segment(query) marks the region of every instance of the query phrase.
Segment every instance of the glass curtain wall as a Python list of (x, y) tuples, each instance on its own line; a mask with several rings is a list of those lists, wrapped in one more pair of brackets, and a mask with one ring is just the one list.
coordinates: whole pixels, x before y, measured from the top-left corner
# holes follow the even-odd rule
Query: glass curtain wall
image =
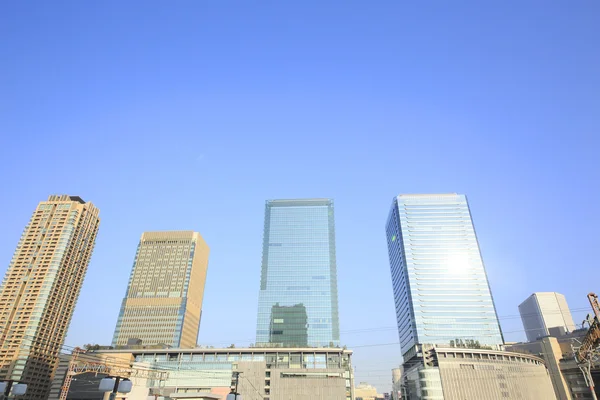
[(321, 347), (339, 344), (339, 332), (333, 201), (328, 199), (306, 199), (302, 200), (271, 200), (266, 202), (263, 247), (263, 252), (256, 344), (273, 344), (292, 347), (313, 346)]
[(454, 347), (496, 347), (503, 342), (495, 308), (466, 197), (458, 194), (437, 195), (401, 195), (394, 199), (388, 220), (386, 230), (400, 340), (403, 356), (410, 357), (416, 344), (436, 344)]

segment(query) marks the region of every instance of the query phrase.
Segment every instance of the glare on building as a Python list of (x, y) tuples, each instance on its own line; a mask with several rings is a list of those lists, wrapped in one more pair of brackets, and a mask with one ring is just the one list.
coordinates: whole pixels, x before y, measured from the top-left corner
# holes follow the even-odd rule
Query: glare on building
[(555, 399), (549, 376), (542, 359), (529, 355), (521, 355), (502, 351), (503, 339), (466, 196), (457, 194), (420, 195), (400, 195), (394, 198), (386, 226), (386, 231), (401, 351), (403, 358), (402, 377), (393, 384), (396, 398), (426, 398), (440, 400), (477, 399), (482, 400), (518, 397), (525, 400)]

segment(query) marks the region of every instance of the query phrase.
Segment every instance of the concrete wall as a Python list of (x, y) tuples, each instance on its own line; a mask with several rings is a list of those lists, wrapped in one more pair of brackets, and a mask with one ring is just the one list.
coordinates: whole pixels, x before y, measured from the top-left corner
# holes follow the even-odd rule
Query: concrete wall
[[(271, 371), (271, 399), (317, 400), (342, 400), (346, 399), (345, 381), (343, 377), (335, 378), (320, 378), (300, 377), (302, 378), (285, 377), (286, 374), (302, 374), (303, 371), (292, 369), (275, 369)], [(343, 374), (343, 370), (325, 370), (328, 372), (339, 373)]]
[(438, 353), (437, 361), (438, 361), (444, 396), (443, 400), (491, 400), (507, 398), (515, 398), (533, 400), (555, 400), (556, 398), (549, 375), (544, 364), (540, 362), (531, 362), (526, 359), (519, 361), (505, 358), (499, 359), (482, 359), (445, 356)]

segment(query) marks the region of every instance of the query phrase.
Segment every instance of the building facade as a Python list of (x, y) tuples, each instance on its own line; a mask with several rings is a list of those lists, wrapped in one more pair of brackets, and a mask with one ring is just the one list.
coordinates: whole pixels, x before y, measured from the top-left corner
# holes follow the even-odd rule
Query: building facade
[[(237, 383), (238, 391), (244, 399), (277, 400), (354, 400), (354, 384), (351, 351), (338, 348), (230, 348), (226, 349), (146, 349), (130, 350), (130, 370), (139, 377), (150, 371), (163, 371), (169, 373), (165, 381), (133, 378), (134, 391), (127, 396), (127, 400), (146, 400), (151, 396), (162, 400), (181, 399), (199, 399), (224, 400)], [(89, 374), (71, 382), (68, 399), (102, 399), (103, 394), (95, 391), (104, 374)], [(102, 364), (114, 364), (123, 370), (123, 360), (128, 358), (118, 349), (88, 353), (78, 358), (79, 371), (83, 371), (86, 363), (94, 362), (94, 358), (103, 359)], [(50, 400), (58, 400), (68, 369), (68, 360), (55, 378), (53, 386), (54, 390)]]
[(58, 359), (93, 250), (99, 226), (99, 210), (92, 204), (76, 196), (50, 195), (47, 201), (40, 202), (21, 236), (0, 289), (0, 378), (28, 383), (27, 393), (21, 399), (47, 399), (52, 376), (58, 363)]
[(424, 363), (414, 363), (406, 366), (401, 391), (402, 395), (401, 399), (454, 400), (494, 400), (499, 399), (556, 400), (548, 372), (542, 359), (531, 355), (493, 350), (446, 348), (422, 346)]
[(451, 347), (480, 347), (499, 348), (503, 340), (493, 300), (466, 197), (458, 194), (435, 194), (431, 195), (399, 195), (394, 199), (386, 225), (386, 231), (401, 351), (406, 362), (417, 354), (419, 345), (430, 344)]
[[(590, 400), (594, 399), (590, 389), (576, 361), (573, 351), (573, 345), (576, 349), (586, 335), (588, 329), (579, 329), (569, 333), (559, 332), (559, 336), (545, 336), (538, 340), (525, 343), (517, 343), (506, 346), (508, 351), (535, 355), (544, 359), (548, 368), (557, 400)], [(596, 396), (600, 396), (600, 366), (594, 365), (591, 370), (591, 374), (596, 388)]]
[(377, 393), (377, 389), (371, 385), (366, 382), (361, 382), (354, 388), (355, 400), (384, 400), (384, 395)]
[(392, 370), (392, 389), (391, 394), (390, 396), (392, 400), (400, 400), (402, 395), (402, 381), (403, 369), (401, 368), (395, 368), (393, 369)]
[(303, 199), (301, 200), (272, 200), (266, 201), (261, 279), (259, 297), (256, 341), (257, 345), (272, 343), (284, 346), (339, 346), (339, 325), (333, 201), (329, 199)]
[(528, 297), (524, 302), (519, 305), (519, 310), (528, 341), (534, 341), (541, 337), (549, 335), (552, 328), (563, 329), (566, 333), (575, 330), (575, 325), (566, 300), (565, 296), (559, 293), (553, 292), (537, 292)]
[(195, 347), (197, 341), (202, 310), (203, 297), (208, 265), (209, 248), (199, 233), (190, 231), (171, 231), (169, 232), (147, 232), (143, 233), (137, 250), (125, 297), (122, 303), (112, 342), (112, 346), (125, 346), (132, 340), (141, 340), (144, 345), (166, 344), (175, 347), (188, 348)]
[(399, 195), (394, 199), (386, 225), (386, 232), (403, 365), (400, 370), (401, 376), (393, 385), (396, 398), (409, 399), (446, 400), (519, 398), (525, 400), (556, 399), (549, 374), (542, 359), (529, 355), (510, 353), (501, 350), (504, 343), (466, 197), (458, 194), (435, 194), (431, 195)]

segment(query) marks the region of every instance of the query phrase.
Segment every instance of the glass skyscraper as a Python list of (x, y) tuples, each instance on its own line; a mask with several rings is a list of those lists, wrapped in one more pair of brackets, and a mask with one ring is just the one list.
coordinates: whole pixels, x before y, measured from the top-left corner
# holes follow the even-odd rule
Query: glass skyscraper
[(504, 343), (466, 197), (458, 194), (433, 194), (429, 195), (399, 195), (394, 199), (386, 225), (386, 231), (397, 319), (401, 349), (405, 361), (417, 353), (417, 345), (428, 344), (449, 347), (496, 347)]
[(321, 347), (339, 344), (339, 326), (333, 201), (329, 199), (302, 199), (298, 200), (270, 200), (266, 202), (262, 266), (257, 325), (256, 344), (278, 344), (284, 346), (314, 346)]

